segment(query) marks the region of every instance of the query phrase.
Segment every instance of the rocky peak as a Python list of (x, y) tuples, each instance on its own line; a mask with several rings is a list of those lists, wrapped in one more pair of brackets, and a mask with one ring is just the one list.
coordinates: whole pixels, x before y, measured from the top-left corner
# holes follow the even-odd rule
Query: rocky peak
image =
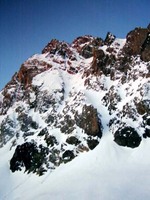
[[(134, 30), (128, 33), (126, 38), (127, 40), (125, 45), (123, 49), (124, 54), (126, 54), (128, 56), (133, 56), (140, 55), (143, 60), (145, 61), (149, 61), (150, 58), (148, 54), (147, 56), (147, 52), (148, 51), (144, 52), (145, 50), (143, 48), (143, 44), (145, 47), (144, 43), (145, 45), (149, 34), (149, 29), (147, 28), (135, 28)], [(146, 53), (146, 57), (145, 55)]]
[(73, 48), (77, 49), (78, 53), (84, 57), (85, 58), (89, 58), (93, 56), (94, 49), (99, 47), (103, 45), (103, 40), (101, 38), (89, 36), (90, 35), (85, 35), (87, 36), (78, 37), (78, 38), (74, 40), (72, 44)]
[(116, 36), (115, 37), (112, 33), (108, 32), (104, 41), (105, 45), (111, 45), (114, 40), (115, 40)]
[(53, 53), (53, 55), (57, 54), (63, 57), (63, 58), (68, 57), (71, 59), (73, 54), (72, 52), (69, 44), (65, 42), (62, 42), (56, 39), (52, 39), (46, 46), (42, 51), (42, 54), (48, 53), (52, 55)]
[(89, 35), (84, 35), (86, 36), (81, 36), (76, 38), (72, 43), (72, 46), (76, 48), (78, 48), (80, 46), (81, 47), (90, 42), (93, 40), (93, 36)]
[[(149, 89), (150, 87), (148, 82), (149, 74), (148, 70), (150, 58), (150, 32), (148, 28), (138, 28), (128, 33), (127, 38), (123, 40), (115, 38), (115, 36), (108, 32), (105, 41), (98, 37), (93, 37), (88, 35), (75, 39), (71, 45), (67, 43), (54, 39), (50, 41), (42, 51), (42, 54), (36, 54), (23, 63), (18, 73), (13, 76), (12, 79), (0, 93), (0, 147), (6, 146), (9, 141), (15, 154), (10, 162), (11, 171), (22, 170), (23, 165), (28, 172), (35, 172), (40, 175), (50, 169), (54, 169), (62, 163), (66, 163), (82, 153), (94, 149), (99, 143), (104, 134), (112, 134), (115, 142), (120, 145), (135, 148), (139, 146), (144, 137), (150, 137), (149, 114)], [(27, 151), (26, 159), (24, 159), (24, 151)]]
[[(44, 53), (48, 53), (55, 54), (57, 50), (61, 48), (62, 44), (62, 42), (60, 42), (60, 41), (56, 39), (52, 39), (44, 48), (42, 51), (43, 55)], [(66, 46), (65, 42), (64, 45), (65, 46)]]
[(89, 35), (84, 35), (86, 36), (81, 36), (76, 38), (72, 43), (72, 47), (76, 49), (79, 54), (80, 54), (84, 46), (89, 44), (93, 39), (93, 37)]
[(85, 44), (82, 48), (80, 52), (81, 55), (85, 58), (89, 58), (93, 56), (94, 56), (94, 51), (100, 47), (103, 46), (103, 40), (100, 38), (92, 38), (94, 39), (90, 42), (88, 43), (90, 44)]

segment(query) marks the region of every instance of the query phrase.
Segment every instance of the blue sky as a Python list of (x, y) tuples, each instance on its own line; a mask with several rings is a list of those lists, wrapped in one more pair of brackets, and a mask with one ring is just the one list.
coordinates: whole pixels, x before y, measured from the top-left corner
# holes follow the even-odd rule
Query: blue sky
[(136, 27), (146, 27), (150, 22), (150, 1), (148, 0), (109, 0), (0, 0), (0, 88), (1, 90), (11, 78), (15, 72), (19, 70), (21, 64), (29, 57), (36, 53), (40, 53), (43, 48), (50, 40), (54, 38), (71, 43), (76, 37), (89, 34), (95, 36), (105, 38), (107, 31), (111, 32), (120, 38), (124, 38), (128, 32)]

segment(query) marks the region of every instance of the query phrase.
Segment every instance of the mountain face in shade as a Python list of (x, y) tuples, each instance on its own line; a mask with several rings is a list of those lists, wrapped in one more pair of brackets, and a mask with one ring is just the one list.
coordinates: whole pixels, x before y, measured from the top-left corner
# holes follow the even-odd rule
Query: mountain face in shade
[[(108, 148), (113, 148), (114, 144), (120, 153), (124, 149), (129, 152), (134, 151), (139, 148), (143, 152), (142, 148), (149, 139), (150, 135), (150, 85), (149, 81), (150, 75), (150, 27), (145, 28), (136, 28), (127, 34), (126, 39), (119, 39), (109, 32), (105, 39), (88, 35), (76, 38), (71, 45), (53, 38), (44, 48), (41, 54), (35, 54), (22, 64), (19, 71), (15, 73), (11, 80), (0, 93), (0, 154), (5, 157), (3, 164), (2, 171), (8, 171), (13, 176), (21, 173), (20, 177), (25, 176), (35, 177), (40, 179), (39, 175), (43, 177), (48, 173), (52, 174), (59, 168), (71, 165), (70, 163), (77, 162), (80, 156), (87, 155), (86, 160), (91, 151), (98, 157), (98, 148), (102, 148), (104, 140), (105, 142), (109, 136)], [(15, 187), (11, 184), (12, 189), (4, 191), (2, 197), (6, 199), (10, 199), (11, 194)], [(13, 199), (17, 198), (17, 190)], [(45, 196), (44, 199), (49, 199), (50, 196)], [(27, 191), (24, 185), (22, 190)], [(116, 160), (116, 154), (112, 159)], [(36, 198), (31, 195), (30, 199)]]

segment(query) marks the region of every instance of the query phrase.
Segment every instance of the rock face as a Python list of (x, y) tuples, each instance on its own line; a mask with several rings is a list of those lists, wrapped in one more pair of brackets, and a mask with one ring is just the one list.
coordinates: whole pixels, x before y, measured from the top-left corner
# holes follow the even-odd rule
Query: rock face
[(141, 55), (142, 60), (146, 61), (146, 62), (150, 61), (150, 31), (149, 31), (145, 40), (142, 46), (142, 50)]
[(90, 42), (87, 44), (85, 44), (81, 50), (81, 53), (80, 54), (85, 58), (89, 58), (93, 56), (95, 49), (96, 49), (100, 46), (102, 46), (104, 42), (103, 41), (101, 38), (96, 38), (94, 39)]
[(132, 55), (140, 55), (142, 60), (147, 62), (150, 61), (149, 51), (150, 49), (149, 45), (150, 45), (149, 43), (150, 31), (148, 28), (142, 29), (144, 28), (136, 28), (136, 29), (127, 34), (127, 40), (126, 45), (125, 45), (123, 50), (125, 53), (126, 54), (131, 56)]
[(100, 118), (99, 120), (98, 115), (96, 109), (93, 108), (93, 106), (90, 106), (84, 105), (82, 110), (82, 114), (81, 115), (77, 114), (76, 114), (75, 118), (76, 120), (76, 124), (85, 131), (86, 134), (92, 136), (97, 136), (101, 138), (102, 136), (101, 125)]
[(76, 38), (71, 44), (54, 39), (49, 42), (43, 49), (41, 54), (34, 55), (22, 64), (19, 71), (15, 73), (11, 80), (0, 93), (0, 148), (8, 145), (13, 156), (10, 159), (10, 168), (12, 172), (23, 170), (41, 175), (46, 171), (53, 170), (63, 163), (66, 163), (72, 160), (83, 152), (87, 152), (101, 145), (101, 138), (107, 134), (113, 135), (113, 140), (116, 144), (130, 148), (136, 148), (146, 139), (150, 137), (150, 100), (149, 96), (150, 86), (149, 81), (150, 63), (150, 26), (146, 28), (136, 28), (127, 34), (126, 39), (119, 39), (109, 32), (107, 34), (105, 39), (88, 35)]
[(74, 59), (73, 54), (70, 48), (70, 45), (64, 42), (60, 42), (59, 40), (54, 39), (50, 41), (42, 51), (42, 54), (48, 53), (52, 55), (58, 54), (59, 55), (63, 57), (63, 58), (68, 57), (71, 59)]
[(98, 74), (105, 73), (103, 74), (107, 75), (111, 74), (111, 70), (110, 66), (114, 64), (113, 63), (115, 59), (116, 58), (112, 56), (108, 56), (108, 54), (105, 54), (103, 50), (99, 49), (94, 51), (92, 66), (92, 73), (94, 74)]
[(111, 45), (114, 41), (116, 37), (117, 36), (115, 36), (109, 32), (108, 32), (106, 36), (105, 41), (104, 40), (105, 45)]

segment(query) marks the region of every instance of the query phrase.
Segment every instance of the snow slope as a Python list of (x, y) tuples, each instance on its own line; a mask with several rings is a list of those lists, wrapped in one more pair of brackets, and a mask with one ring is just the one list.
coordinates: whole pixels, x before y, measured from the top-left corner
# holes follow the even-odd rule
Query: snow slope
[[(88, 153), (84, 153), (80, 156), (76, 158), (71, 162), (67, 164), (63, 164), (52, 173), (48, 171), (42, 178), (32, 174), (24, 174), (23, 172), (11, 173), (8, 169), (7, 162), (10, 157), (8, 149), (9, 149), (9, 143), (0, 156), (1, 169), (0, 171), (4, 173), (0, 175), (1, 179), (0, 192), (0, 199), (15, 200), (31, 200), (35, 199), (40, 200), (47, 200), (51, 199), (56, 200), (71, 200), (79, 199), (88, 200), (92, 199), (97, 200), (99, 199), (112, 200), (120, 199), (125, 200), (132, 200), (150, 199), (150, 172), (149, 168), (150, 162), (149, 156), (150, 146), (150, 139), (143, 140), (139, 148), (133, 149), (118, 146), (115, 142), (112, 141), (112, 137), (108, 132), (101, 140), (100, 144), (92, 151)], [(1, 157), (5, 154), (8, 156)]]

